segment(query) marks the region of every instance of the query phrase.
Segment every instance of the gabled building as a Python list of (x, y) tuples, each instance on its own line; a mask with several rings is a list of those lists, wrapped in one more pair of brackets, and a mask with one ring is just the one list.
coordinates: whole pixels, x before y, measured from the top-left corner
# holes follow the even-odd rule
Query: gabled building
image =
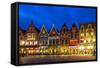
[(49, 34), (49, 45), (53, 45), (58, 46), (60, 41), (58, 32), (57, 31), (54, 25), (53, 25)]
[(80, 24), (80, 34), (79, 32), (80, 44), (81, 45), (80, 48), (81, 50), (84, 49), (84, 54), (89, 55), (95, 55), (96, 53), (96, 23), (82, 23), (84, 24)]
[(86, 24), (80, 24), (80, 31), (79, 35), (80, 39), (80, 43), (87, 43), (96, 42), (96, 24), (94, 23), (90, 23)]
[(34, 22), (31, 22), (26, 32), (26, 39), (28, 40), (37, 41), (38, 39), (38, 32), (36, 28), (33, 23)]
[(68, 41), (69, 37), (68, 38), (69, 33), (68, 29), (65, 23), (64, 23), (61, 29), (60, 34), (60, 44), (63, 45), (68, 45)]
[(72, 26), (72, 27), (69, 32), (70, 36), (69, 39), (69, 45), (72, 46), (77, 46), (79, 43), (79, 30), (76, 25), (75, 22)]
[(26, 38), (25, 42), (26, 50), (27, 54), (39, 54), (39, 38), (38, 31), (34, 24), (32, 23), (34, 22), (31, 22), (28, 28), (25, 33), (25, 38)]
[(95, 42), (96, 42), (96, 24), (94, 23), (90, 23), (92, 24), (88, 24), (86, 31), (86, 40), (88, 43)]
[(48, 47), (48, 33), (44, 25), (43, 25), (39, 34), (39, 45), (41, 49), (44, 49)]

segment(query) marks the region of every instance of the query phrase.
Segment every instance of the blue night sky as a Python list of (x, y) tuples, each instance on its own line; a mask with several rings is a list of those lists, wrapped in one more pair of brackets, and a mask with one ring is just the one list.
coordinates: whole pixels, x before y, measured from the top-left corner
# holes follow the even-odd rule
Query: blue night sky
[(33, 21), (34, 25), (40, 30), (43, 24), (44, 25), (45, 25), (47, 30), (49, 31), (51, 28), (53, 24), (54, 24), (57, 30), (60, 30), (62, 26), (64, 23), (64, 21), (69, 29), (72, 27), (73, 23), (77, 23), (76, 24), (79, 29), (79, 24), (81, 23), (92, 22), (96, 22), (96, 9), (94, 8), (87, 8), (69, 7), (51, 6), (35, 5), (23, 4), (19, 4), (19, 27), (23, 29), (23, 30), (27, 30), (27, 29), (29, 26), (31, 21)]

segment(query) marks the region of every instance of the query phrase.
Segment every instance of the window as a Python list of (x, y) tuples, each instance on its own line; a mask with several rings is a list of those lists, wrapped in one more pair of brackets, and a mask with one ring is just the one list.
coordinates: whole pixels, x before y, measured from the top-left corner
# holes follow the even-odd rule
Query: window
[(45, 34), (45, 31), (43, 29), (43, 34)]
[(53, 44), (55, 44), (55, 39), (53, 39)]
[(84, 36), (84, 33), (81, 33), (81, 36)]
[(46, 46), (48, 44), (47, 40), (46, 42)]
[(64, 40), (62, 40), (62, 45), (64, 42)]
[(91, 32), (91, 36), (95, 35), (93, 34), (95, 33)]
[(69, 33), (68, 37), (71, 38), (71, 35)]
[(34, 41), (34, 45), (37, 45), (38, 42), (36, 41)]
[(49, 40), (49, 43), (52, 44), (52, 40)]
[(20, 40), (20, 45), (24, 45), (25, 43), (26, 42), (22, 40), (21, 42)]
[(28, 40), (29, 39), (32, 37), (31, 33), (28, 33), (27, 36)]
[(87, 31), (86, 36), (89, 36), (89, 33)]
[(26, 40), (25, 45), (29, 45), (29, 41), (27, 41)]

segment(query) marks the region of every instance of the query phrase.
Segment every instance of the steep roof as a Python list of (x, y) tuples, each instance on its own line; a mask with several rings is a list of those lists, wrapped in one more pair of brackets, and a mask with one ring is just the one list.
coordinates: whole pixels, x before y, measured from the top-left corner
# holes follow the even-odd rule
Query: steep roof
[(67, 34), (68, 33), (68, 29), (65, 23), (64, 23), (60, 31), (61, 34)]
[(38, 33), (37, 29), (34, 25), (32, 21), (31, 22), (26, 32), (29, 33)]
[(48, 33), (46, 29), (45, 25), (43, 25), (39, 34), (42, 35), (48, 35)]
[(78, 29), (76, 24), (75, 23), (72, 25), (72, 29), (71, 27), (70, 32), (77, 32), (75, 33), (79, 32), (79, 29)]
[(58, 33), (54, 25), (54, 23), (49, 34), (49, 36), (58, 36)]

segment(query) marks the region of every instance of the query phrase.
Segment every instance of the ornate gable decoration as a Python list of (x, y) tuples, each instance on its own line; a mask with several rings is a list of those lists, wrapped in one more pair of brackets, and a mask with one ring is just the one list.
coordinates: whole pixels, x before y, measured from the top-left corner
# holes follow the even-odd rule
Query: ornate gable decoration
[(31, 22), (26, 32), (29, 33), (37, 33), (37, 31), (33, 23), (34, 22)]
[(60, 30), (61, 35), (68, 34), (68, 29), (65, 23), (64, 23), (61, 29), (61, 32)]
[(50, 30), (49, 36), (58, 36), (58, 33), (54, 25), (53, 24), (51, 31)]
[(40, 30), (40, 35), (46, 35), (47, 37), (48, 33), (44, 25), (43, 24), (41, 31)]
[(72, 27), (70, 31), (75, 33), (79, 32), (79, 31), (75, 23), (72, 25)]

